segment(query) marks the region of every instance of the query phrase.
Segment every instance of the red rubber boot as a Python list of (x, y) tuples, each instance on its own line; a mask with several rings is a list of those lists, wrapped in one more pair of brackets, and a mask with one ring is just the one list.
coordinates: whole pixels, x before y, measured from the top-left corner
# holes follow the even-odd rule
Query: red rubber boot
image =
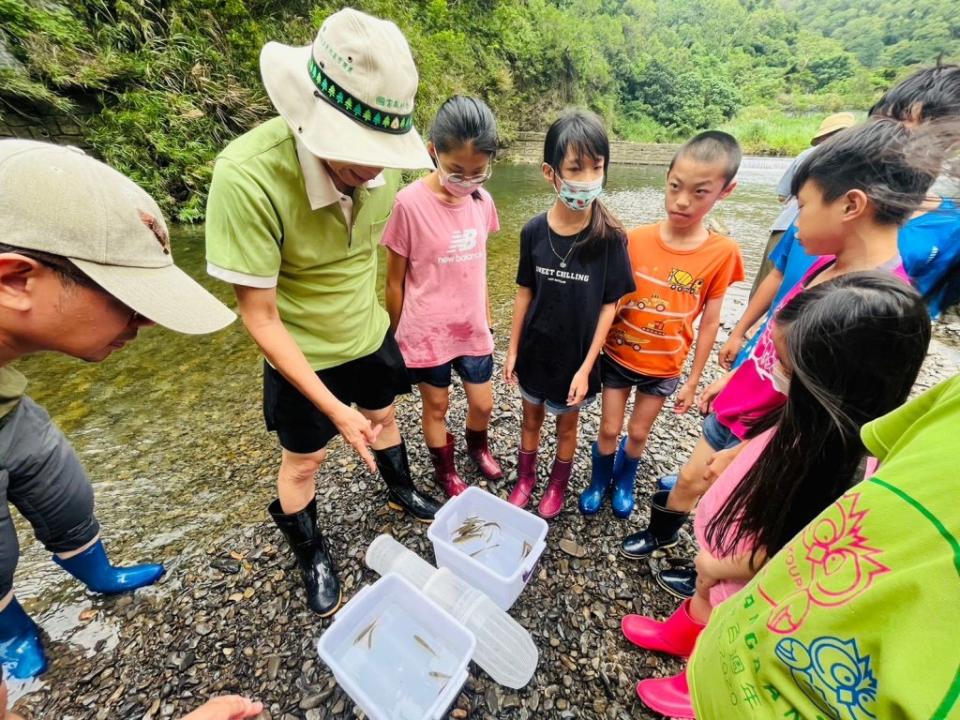
[(525, 451), (521, 448), (518, 453), (518, 477), (517, 482), (507, 501), (521, 508), (525, 508), (529, 502), (530, 497), (537, 482), (537, 450)]
[(694, 647), (697, 638), (705, 626), (694, 619), (689, 612), (690, 599), (686, 599), (669, 618), (662, 622), (646, 616), (634, 615), (624, 616), (621, 622), (622, 632), (628, 640), (641, 648), (662, 652), (681, 657), (689, 657)]
[(458, 495), (468, 487), (459, 476), (455, 467), (454, 454), (454, 437), (448, 432), (446, 436), (446, 444), (439, 448), (428, 448), (433, 463), (436, 483), (448, 498)]
[(572, 470), (572, 460), (565, 461), (555, 458), (551, 471), (547, 488), (538, 507), (538, 514), (545, 519), (550, 519), (557, 516), (562, 510)]
[(665, 678), (646, 679), (639, 682), (636, 687), (636, 691), (641, 701), (654, 711), (670, 718), (695, 719), (690, 697), (685, 668), (681, 673)]
[(465, 433), (468, 455), (476, 464), (485, 479), (492, 482), (502, 478), (503, 474), (501, 467), (489, 449), (488, 444), (488, 435), (487, 430), (478, 431), (466, 428)]

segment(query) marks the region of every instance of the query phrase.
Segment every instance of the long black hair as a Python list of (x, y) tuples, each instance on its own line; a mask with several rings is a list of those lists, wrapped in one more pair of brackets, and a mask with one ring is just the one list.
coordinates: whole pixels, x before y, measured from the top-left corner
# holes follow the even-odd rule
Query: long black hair
[[(430, 129), (429, 139), (438, 154), (453, 151), (468, 143), (473, 145), (474, 149), (489, 156), (492, 163), (499, 147), (496, 120), (489, 106), (481, 99), (469, 96), (455, 95), (445, 101), (438, 110)], [(475, 199), (480, 199), (480, 192), (478, 188), (470, 195)]]
[[(605, 185), (610, 161), (610, 143), (602, 120), (594, 113), (578, 109), (565, 112), (548, 128), (544, 143), (544, 162), (553, 168), (555, 174), (562, 177), (562, 166), (569, 150), (594, 161), (603, 160)], [(626, 245), (626, 230), (598, 198), (593, 202), (591, 220), (579, 251), (585, 257), (595, 256), (609, 243), (617, 242)]]
[(721, 556), (733, 554), (741, 542), (752, 545), (751, 564), (761, 549), (769, 558), (852, 485), (866, 453), (859, 436), (862, 425), (896, 408), (906, 400), (927, 352), (931, 333), (929, 316), (920, 295), (906, 283), (886, 272), (852, 272), (804, 291), (778, 312), (775, 321), (786, 339), (785, 362), (793, 370), (786, 404), (758, 421), (750, 430), (751, 437), (776, 425), (771, 441), (709, 524), (705, 535)]

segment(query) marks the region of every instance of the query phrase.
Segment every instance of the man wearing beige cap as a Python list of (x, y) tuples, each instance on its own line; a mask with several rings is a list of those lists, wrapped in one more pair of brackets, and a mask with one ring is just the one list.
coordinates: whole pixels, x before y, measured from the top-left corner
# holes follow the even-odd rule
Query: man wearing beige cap
[(11, 502), (27, 520), (56, 563), (97, 593), (126, 592), (153, 583), (163, 574), (163, 565), (112, 566), (107, 558), (94, 512), (93, 489), (75, 453), (45, 411), (24, 394), (27, 380), (9, 365), (21, 356), (41, 351), (56, 351), (91, 362), (99, 362), (137, 337), (139, 328), (157, 323), (182, 333), (210, 333), (232, 322), (235, 315), (173, 264), (167, 227), (155, 202), (131, 180), (76, 149), (23, 140), (1, 140), (0, 149), (0, 359), (0, 660), (5, 670), (18, 679), (43, 673), (47, 665), (37, 628), (14, 597), (12, 583), (20, 549), (8, 506)]
[(811, 147), (804, 150), (791, 162), (777, 185), (778, 200), (784, 207), (770, 228), (770, 235), (764, 253), (760, 269), (755, 277), (750, 293), (751, 299), (757, 291), (760, 285), (769, 272), (772, 266), (769, 256), (797, 217), (798, 211), (796, 199), (790, 195), (791, 182), (795, 172), (802, 162), (816, 147), (841, 130), (851, 127), (857, 122), (852, 112), (839, 112), (824, 118), (810, 142)]
[(410, 391), (404, 362), (376, 294), (378, 241), (391, 211), (400, 180), (398, 169), (434, 167), (412, 120), (418, 76), (407, 42), (396, 25), (347, 8), (327, 17), (310, 47), (291, 47), (269, 42), (262, 50), (260, 64), (265, 87), (279, 115), (233, 141), (217, 158), (207, 208), (207, 261), (210, 274), (234, 285), (243, 322), (265, 357), (263, 403), (267, 429), (277, 433), (282, 450), (277, 499), (267, 508), (297, 557), (310, 608), (323, 617), (335, 613), (341, 602), (340, 582), (318, 523), (314, 481), (330, 440), (339, 433), (386, 482), (390, 504), (427, 523), (433, 519), (439, 503), (415, 489), (392, 406), (396, 395)]

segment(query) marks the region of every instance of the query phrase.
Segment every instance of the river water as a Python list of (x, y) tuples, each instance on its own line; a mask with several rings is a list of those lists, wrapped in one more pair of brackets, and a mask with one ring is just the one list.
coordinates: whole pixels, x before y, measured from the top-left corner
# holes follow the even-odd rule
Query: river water
[[(47, 408), (74, 444), (93, 480), (104, 540), (115, 561), (163, 560), (172, 573), (189, 553), (212, 548), (225, 531), (242, 525), (262, 523), (266, 518), (265, 507), (274, 494), (274, 478), (279, 457), (273, 438), (263, 430), (260, 406), (260, 358), (239, 321), (225, 331), (206, 337), (180, 336), (161, 328), (147, 329), (135, 343), (98, 366), (54, 355), (29, 357), (17, 365), (31, 379), (29, 393)], [(67, 644), (76, 652), (93, 652), (116, 643), (116, 629), (102, 623), (80, 623), (79, 614), (92, 603), (80, 585), (58, 569), (18, 517), (22, 554), (16, 580), (17, 595), (54, 641)], [(502, 231), (491, 240), (489, 254), (490, 289), (496, 324), (506, 331), (513, 296), (519, 231), (528, 218), (550, 206), (553, 196), (536, 166), (498, 164), (488, 185), (500, 213)], [(755, 273), (777, 208), (774, 188), (788, 160), (749, 157), (740, 172), (738, 189), (712, 214), (740, 243), (749, 277)], [(614, 166), (604, 201), (628, 227), (662, 218), (664, 168)], [(231, 288), (204, 275), (202, 226), (174, 229), (174, 250), (178, 264), (227, 303), (233, 305)], [(749, 283), (742, 283), (729, 291), (723, 316), (734, 321), (745, 304)]]

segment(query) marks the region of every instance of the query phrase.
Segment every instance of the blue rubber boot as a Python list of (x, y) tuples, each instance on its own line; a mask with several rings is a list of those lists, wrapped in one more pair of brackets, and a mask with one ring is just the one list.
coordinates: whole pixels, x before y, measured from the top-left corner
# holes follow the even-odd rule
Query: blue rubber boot
[(0, 612), (0, 661), (4, 670), (17, 679), (27, 679), (43, 673), (47, 668), (47, 662), (39, 635), (39, 630), (37, 626), (14, 597), (6, 608)]
[(596, 514), (601, 508), (604, 498), (610, 487), (613, 473), (615, 453), (607, 455), (600, 455), (596, 441), (592, 446), (592, 475), (590, 485), (580, 494), (578, 503), (581, 514), (588, 516)]
[(617, 451), (613, 472), (613, 490), (611, 502), (613, 512), (616, 517), (624, 519), (629, 517), (634, 507), (634, 489), (636, 476), (639, 464), (639, 458), (630, 458), (626, 451), (627, 438), (624, 437)]
[(160, 564), (146, 564), (127, 567), (116, 567), (111, 565), (104, 549), (102, 541), (98, 540), (95, 544), (83, 552), (68, 559), (63, 559), (57, 556), (53, 557), (54, 562), (83, 583), (92, 591), (104, 594), (113, 594), (131, 591), (154, 583), (164, 574), (164, 567)]
[(657, 489), (660, 490), (671, 491), (675, 486), (679, 477), (675, 474), (663, 476), (657, 480)]

